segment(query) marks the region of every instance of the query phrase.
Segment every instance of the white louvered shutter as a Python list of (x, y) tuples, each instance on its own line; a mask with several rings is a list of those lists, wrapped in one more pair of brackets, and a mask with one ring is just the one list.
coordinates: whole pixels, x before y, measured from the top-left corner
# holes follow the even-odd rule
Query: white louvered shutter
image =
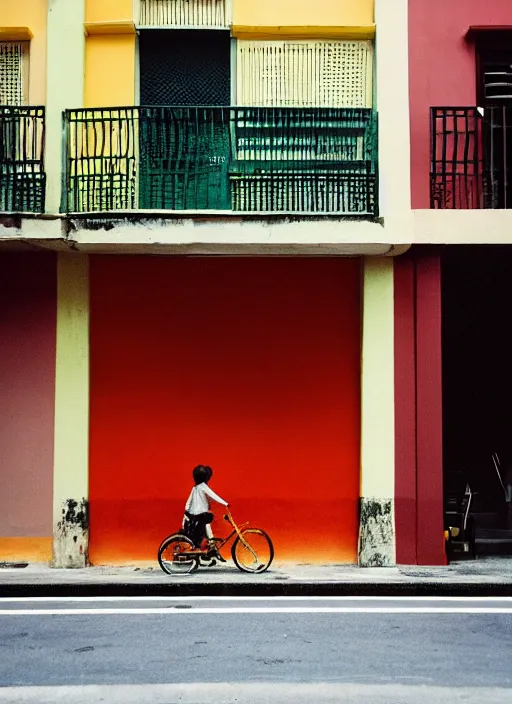
[(11, 105), (16, 106), (23, 105), (25, 101), (25, 91), (24, 60), (26, 48), (25, 44), (12, 42), (0, 42), (0, 105)]
[(371, 41), (238, 41), (237, 83), (237, 103), (242, 106), (311, 107), (346, 107), (359, 108), (372, 106), (373, 45)]
[(226, 27), (228, 23), (228, 11), (227, 4), (230, 0), (141, 0), (140, 13), (140, 25), (164, 27), (176, 26), (205, 27)]

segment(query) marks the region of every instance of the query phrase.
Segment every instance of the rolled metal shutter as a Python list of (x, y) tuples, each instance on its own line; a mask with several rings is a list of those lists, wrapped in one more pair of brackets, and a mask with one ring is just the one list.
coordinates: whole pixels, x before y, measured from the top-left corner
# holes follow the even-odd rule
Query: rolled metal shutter
[(339, 107), (363, 108), (372, 106), (373, 45), (371, 41), (245, 41), (238, 41), (237, 88), (237, 103), (242, 106)]

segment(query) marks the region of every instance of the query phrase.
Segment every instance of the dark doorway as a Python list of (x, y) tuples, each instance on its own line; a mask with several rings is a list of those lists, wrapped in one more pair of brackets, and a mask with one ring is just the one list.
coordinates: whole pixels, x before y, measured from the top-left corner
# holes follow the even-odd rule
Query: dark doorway
[(225, 106), (230, 104), (230, 36), (228, 31), (188, 30), (147, 30), (141, 32), (139, 42), (140, 66), (140, 104), (144, 106)]
[(510, 171), (512, 167), (512, 52), (510, 48), (511, 32), (485, 33), (479, 37), (476, 48), (477, 72), (477, 93), (478, 105), (483, 108), (482, 135), (484, 207), (499, 209), (512, 208), (512, 187)]
[(230, 37), (228, 31), (176, 30), (145, 30), (140, 37), (140, 123), (139, 204), (141, 209), (188, 210), (225, 210), (231, 207), (227, 170), (229, 161), (229, 127), (224, 112), (216, 107), (230, 105)]
[(512, 246), (464, 246), (458, 245), (444, 249), (442, 264), (443, 439), (444, 453), (445, 506), (450, 495), (464, 490), (467, 481), (475, 493), (473, 508), (477, 537), (477, 548), (481, 552), (503, 552), (512, 549), (512, 536), (501, 532), (507, 528), (505, 494), (492, 458), (493, 453), (497, 453), (501, 462), (501, 473), (504, 480), (506, 462), (512, 460), (512, 293)]

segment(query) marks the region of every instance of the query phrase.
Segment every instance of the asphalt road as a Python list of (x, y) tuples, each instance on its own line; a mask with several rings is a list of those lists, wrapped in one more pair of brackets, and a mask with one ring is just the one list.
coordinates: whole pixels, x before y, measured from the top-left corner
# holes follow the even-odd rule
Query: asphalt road
[(0, 702), (49, 704), (61, 701), (170, 704), (294, 702), (378, 704), (407, 704), (456, 702), (498, 704), (512, 702), (512, 599), (350, 598), (133, 598), (107, 598), (73, 599), (0, 599)]

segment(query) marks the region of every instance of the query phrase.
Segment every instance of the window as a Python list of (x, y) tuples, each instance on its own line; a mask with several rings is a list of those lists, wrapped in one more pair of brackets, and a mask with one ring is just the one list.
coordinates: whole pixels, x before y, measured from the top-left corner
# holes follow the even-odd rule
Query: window
[(364, 108), (372, 106), (373, 44), (368, 41), (300, 41), (238, 41), (237, 88), (237, 104), (244, 106), (307, 107), (339, 107)]
[(0, 105), (6, 105), (19, 106), (27, 103), (28, 73), (28, 43), (4, 42), (0, 42)]
[(512, 191), (509, 187), (512, 168), (512, 51), (510, 47), (511, 32), (492, 31), (482, 33), (477, 37), (476, 48), (477, 78), (477, 96), (478, 106), (483, 108), (481, 143), (483, 176), (483, 196), (486, 207), (502, 209), (512, 209)]

